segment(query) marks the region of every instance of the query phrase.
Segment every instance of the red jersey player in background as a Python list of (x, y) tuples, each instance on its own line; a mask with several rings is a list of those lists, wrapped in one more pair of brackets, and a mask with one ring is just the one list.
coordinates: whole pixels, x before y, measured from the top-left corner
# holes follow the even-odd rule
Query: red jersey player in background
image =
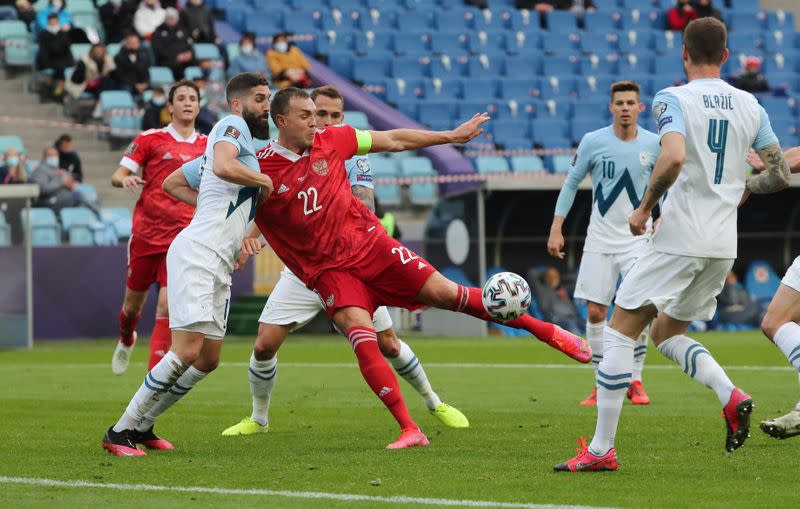
[(162, 186), (164, 179), (185, 163), (202, 155), (206, 147), (206, 136), (195, 131), (195, 121), (199, 113), (199, 89), (193, 81), (183, 80), (171, 86), (168, 96), (168, 106), (173, 122), (161, 129), (152, 129), (139, 134), (127, 148), (118, 168), (112, 177), (112, 184), (134, 193), (141, 187), (141, 193), (134, 209), (132, 233), (129, 243), (127, 280), (124, 300), (119, 317), (120, 336), (112, 361), (112, 371), (118, 375), (126, 372), (136, 337), (135, 329), (151, 283), (158, 283), (159, 289), (155, 325), (151, 336), (148, 369), (152, 368), (170, 348), (171, 338), (168, 319), (166, 261), (167, 250), (177, 234), (189, 224), (195, 209), (179, 201), (163, 191)]
[[(495, 321), (483, 308), (480, 288), (467, 288), (445, 278), (428, 262), (385, 233), (377, 217), (351, 192), (344, 164), (353, 155), (377, 152), (414, 150), (439, 144), (467, 142), (483, 132), (482, 125), (490, 119), (486, 114), (478, 114), (453, 131), (428, 131), (405, 129), (385, 131), (358, 131), (347, 125), (317, 129), (314, 103), (305, 91), (294, 88), (280, 90), (272, 99), (271, 114), (279, 132), (279, 138), (257, 153), (261, 171), (273, 180), (275, 192), (257, 209), (256, 224), (278, 256), (304, 283), (319, 294), (328, 313), (336, 325), (349, 339), (364, 377), (374, 392), (394, 415), (403, 430), (396, 444), (423, 445), (428, 441), (411, 418), (401, 396), (397, 381), (378, 348), (372, 317), (377, 306), (386, 305), (416, 309), (429, 306), (465, 313), (481, 319)], [(591, 349), (586, 341), (552, 324), (525, 315), (505, 324), (529, 331), (539, 339), (584, 364), (591, 360)], [(250, 236), (259, 235), (254, 229)]]

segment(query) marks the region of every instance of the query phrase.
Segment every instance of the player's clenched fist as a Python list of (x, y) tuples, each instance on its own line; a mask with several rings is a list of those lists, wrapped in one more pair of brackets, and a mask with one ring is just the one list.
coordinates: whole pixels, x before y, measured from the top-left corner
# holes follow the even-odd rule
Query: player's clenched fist
[(137, 175), (132, 175), (125, 177), (122, 181), (122, 187), (128, 191), (134, 193), (141, 186), (146, 182)]
[(632, 213), (629, 219), (629, 225), (631, 232), (634, 236), (639, 236), (644, 234), (647, 230), (647, 223), (650, 218), (650, 214), (638, 208)]
[(261, 186), (260, 191), (259, 202), (265, 202), (268, 198), (274, 189), (272, 180), (269, 176), (263, 175), (265, 181)]
[(480, 113), (474, 115), (472, 118), (462, 124), (452, 131), (452, 143), (465, 143), (478, 136), (483, 133), (482, 125), (487, 122), (490, 118), (487, 113)]

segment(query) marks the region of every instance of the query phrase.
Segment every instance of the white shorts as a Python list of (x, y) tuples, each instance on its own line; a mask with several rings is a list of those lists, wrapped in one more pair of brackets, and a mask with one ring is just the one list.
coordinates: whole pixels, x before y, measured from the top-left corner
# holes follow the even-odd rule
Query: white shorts
[(611, 304), (617, 289), (617, 284), (620, 277), (624, 278), (636, 260), (646, 252), (645, 243), (625, 252), (608, 254), (583, 251), (574, 293), (574, 297), (607, 306)]
[(798, 256), (793, 262), (782, 279), (781, 284), (788, 286), (796, 291), (800, 292), (800, 256)]
[[(320, 298), (313, 290), (308, 289), (305, 285), (295, 274), (288, 270), (283, 270), (280, 278), (270, 295), (259, 319), (260, 323), (285, 326), (289, 325), (294, 330), (301, 328), (313, 319), (323, 308)], [(390, 328), (393, 324), (388, 311), (385, 307), (380, 307), (374, 313), (373, 320), (376, 331), (381, 332)]]
[(229, 267), (217, 253), (207, 247), (192, 240), (178, 235), (172, 243), (167, 254), (168, 303), (169, 307), (170, 328), (192, 332), (200, 332), (210, 339), (220, 339), (224, 338), (230, 304), (231, 286), (231, 276)]
[(701, 258), (663, 253), (648, 249), (646, 253), (636, 261), (617, 291), (616, 304), (624, 309), (633, 310), (649, 304), (655, 305), (658, 310), (675, 319), (688, 322), (696, 320), (711, 320), (716, 309), (716, 298), (723, 288), (726, 277), (733, 265), (735, 259)]

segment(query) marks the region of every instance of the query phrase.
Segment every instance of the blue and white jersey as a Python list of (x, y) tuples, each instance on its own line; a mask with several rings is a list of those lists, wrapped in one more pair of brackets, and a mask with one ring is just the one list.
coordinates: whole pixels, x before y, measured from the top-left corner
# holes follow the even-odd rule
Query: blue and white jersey
[(674, 132), (685, 136), (686, 156), (683, 168), (662, 206), (661, 223), (653, 238), (653, 246), (656, 251), (686, 256), (734, 259), (737, 253), (737, 207), (745, 189), (746, 177), (746, 155), (750, 147), (760, 150), (778, 142), (765, 111), (751, 94), (737, 89), (720, 79), (696, 79), (683, 86), (666, 88), (654, 96), (653, 110), (659, 129), (659, 137)]
[(647, 240), (647, 236), (637, 237), (630, 232), (628, 220), (633, 210), (639, 206), (648, 183), (659, 151), (658, 135), (638, 126), (636, 138), (630, 141), (624, 141), (617, 137), (613, 125), (585, 134), (581, 141), (567, 178), (558, 198), (555, 215), (566, 216), (571, 208), (578, 186), (587, 174), (591, 174), (593, 193), (592, 211), (583, 251), (607, 254), (628, 252)]
[[(212, 128), (199, 170), (199, 192), (196, 211), (191, 223), (180, 234), (213, 250), (232, 268), (250, 222), (255, 216), (259, 189), (234, 184), (221, 179), (213, 172), (214, 148), (218, 143), (228, 143), (236, 147), (238, 151), (237, 160), (256, 173), (260, 171), (250, 131), (243, 118), (232, 114), (222, 119)], [(187, 179), (190, 183), (198, 181)]]
[(184, 164), (181, 168), (182, 173), (187, 182), (192, 189), (197, 190), (199, 189), (201, 180), (203, 156), (202, 156)]
[(345, 166), (349, 182), (351, 186), (363, 186), (370, 189), (374, 189), (373, 177), (367, 155), (356, 155), (345, 162)]

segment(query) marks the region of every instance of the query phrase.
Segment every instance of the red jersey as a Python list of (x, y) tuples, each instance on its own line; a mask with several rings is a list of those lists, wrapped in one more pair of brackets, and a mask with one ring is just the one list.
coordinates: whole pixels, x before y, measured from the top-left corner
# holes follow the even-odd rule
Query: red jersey
[(327, 269), (355, 267), (367, 257), (379, 234), (384, 232), (378, 219), (352, 192), (344, 163), (358, 152), (355, 129), (345, 125), (318, 129), (310, 149), (301, 156), (273, 142), (256, 153), (261, 171), (273, 180), (274, 189), (267, 201), (258, 207), (255, 221), (271, 247), (286, 265), (311, 288), (319, 274)]
[(175, 170), (179, 168), (185, 163), (203, 155), (206, 147), (206, 136), (196, 132), (184, 140), (171, 124), (161, 129), (152, 129), (139, 134), (127, 148), (121, 161), (120, 165), (139, 175), (145, 181), (133, 213), (132, 234), (138, 237), (149, 245), (167, 248), (180, 231), (190, 223), (195, 208), (183, 203), (163, 191), (162, 186), (164, 180)]

